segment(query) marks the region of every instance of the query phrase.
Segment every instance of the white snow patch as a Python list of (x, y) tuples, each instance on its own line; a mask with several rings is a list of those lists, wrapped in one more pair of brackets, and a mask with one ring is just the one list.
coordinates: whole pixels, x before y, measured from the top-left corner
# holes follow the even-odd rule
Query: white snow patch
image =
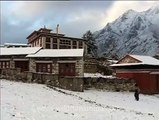
[(68, 94), (65, 94), (49, 88), (44, 85), (36, 84), (31, 84), (18, 82), (14, 82), (5, 80), (1, 80), (1, 119), (4, 120), (159, 120), (159, 100), (158, 95), (146, 95), (140, 94), (140, 101), (135, 101), (134, 98), (133, 93), (127, 92), (109, 92), (105, 91), (89, 90), (82, 92), (75, 92), (59, 89)]
[(38, 47), (19, 47), (17, 48), (0, 48), (0, 55), (26, 55), (35, 53), (42, 48)]
[(84, 77), (99, 78), (99, 77), (106, 78), (115, 78), (115, 77), (111, 75), (107, 76), (103, 75), (100, 73), (84, 73)]

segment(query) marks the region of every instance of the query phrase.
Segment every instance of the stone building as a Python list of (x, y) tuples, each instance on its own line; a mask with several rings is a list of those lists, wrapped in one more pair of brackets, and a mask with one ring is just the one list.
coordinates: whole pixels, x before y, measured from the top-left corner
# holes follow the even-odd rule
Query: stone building
[(58, 74), (60, 76), (82, 76), (84, 75), (83, 70), (83, 56), (84, 50), (82, 49), (62, 49), (58, 50), (52, 49), (43, 49), (41, 50), (35, 54), (33, 54), (27, 55), (27, 58), (30, 58), (30, 64), (29, 68), (31, 72), (41, 72), (54, 74)]
[(12, 47), (14, 48), (0, 48), (0, 69), (11, 68), (20, 68), (22, 72), (23, 71), (29, 71), (29, 58), (27, 58), (25, 57), (29, 54), (33, 54), (40, 50), (42, 48), (38, 47), (24, 47), (16, 48)]
[(83, 56), (84, 50), (82, 49), (42, 49), (39, 47), (28, 47), (26, 48), (0, 48), (1, 53), (0, 54), (0, 69), (13, 68), (20, 68), (21, 71), (27, 71), (39, 73), (43, 73), (56, 74), (60, 76), (83, 76)]
[(50, 32), (53, 30), (49, 29), (48, 29), (44, 27), (45, 28), (41, 28), (37, 31), (32, 32), (27, 38), (28, 40), (28, 44), (30, 44), (32, 48), (33, 47), (41, 47), (45, 49), (84, 49), (86, 53), (87, 52), (87, 48), (86, 41), (84, 39), (80, 38), (69, 37), (64, 35), (65, 34), (59, 34), (58, 31), (58, 27), (57, 30), (55, 33)]

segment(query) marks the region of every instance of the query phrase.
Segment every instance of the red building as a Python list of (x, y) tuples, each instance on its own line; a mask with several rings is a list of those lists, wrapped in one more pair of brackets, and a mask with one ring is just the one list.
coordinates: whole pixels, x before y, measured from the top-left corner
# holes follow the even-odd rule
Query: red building
[(112, 65), (113, 69), (114, 67), (116, 71), (116, 76), (118, 77), (125, 78), (134, 79), (140, 88), (141, 89), (141, 93), (150, 94), (159, 93), (159, 60), (158, 60), (154, 58), (149, 56), (133, 55), (127, 55), (124, 57), (115, 64)]

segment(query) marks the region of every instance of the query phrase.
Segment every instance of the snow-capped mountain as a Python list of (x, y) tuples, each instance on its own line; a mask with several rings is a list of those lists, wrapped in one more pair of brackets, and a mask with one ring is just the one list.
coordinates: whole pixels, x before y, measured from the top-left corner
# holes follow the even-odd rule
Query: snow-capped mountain
[(127, 11), (112, 23), (108, 23), (103, 29), (94, 33), (94, 36), (96, 40), (96, 43), (98, 47), (98, 55), (101, 56), (105, 56), (110, 57), (108, 56), (116, 55), (119, 57), (121, 57), (129, 53), (130, 54), (135, 54), (148, 55), (152, 56), (158, 53), (159, 53), (159, 6), (157, 6), (146, 10), (148, 11), (138, 12), (133, 10), (129, 10)]

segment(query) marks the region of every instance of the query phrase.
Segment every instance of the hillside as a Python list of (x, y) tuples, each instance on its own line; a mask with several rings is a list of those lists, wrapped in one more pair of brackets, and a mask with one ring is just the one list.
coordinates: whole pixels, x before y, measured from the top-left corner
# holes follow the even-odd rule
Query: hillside
[(140, 94), (140, 101), (135, 101), (134, 98), (133, 93), (129, 92), (112, 92), (104, 91), (90, 90), (86, 90), (83, 92), (75, 92), (59, 89), (58, 88), (54, 89), (49, 88), (44, 85), (36, 84), (31, 84), (18, 82), (14, 82), (5, 80), (1, 80), (1, 120), (158, 120), (159, 118), (159, 95), (152, 95), (154, 96)]
[(113, 22), (112, 23), (108, 23), (104, 28), (94, 33), (94, 34), (98, 48), (98, 52), (99, 56), (109, 56), (116, 55), (119, 57), (121, 57), (128, 53), (135, 54), (148, 55), (152, 56), (158, 53), (159, 53), (159, 23), (158, 25), (159, 17), (159, 6), (157, 6), (142, 12), (138, 12), (133, 10), (129, 10), (127, 11)]

